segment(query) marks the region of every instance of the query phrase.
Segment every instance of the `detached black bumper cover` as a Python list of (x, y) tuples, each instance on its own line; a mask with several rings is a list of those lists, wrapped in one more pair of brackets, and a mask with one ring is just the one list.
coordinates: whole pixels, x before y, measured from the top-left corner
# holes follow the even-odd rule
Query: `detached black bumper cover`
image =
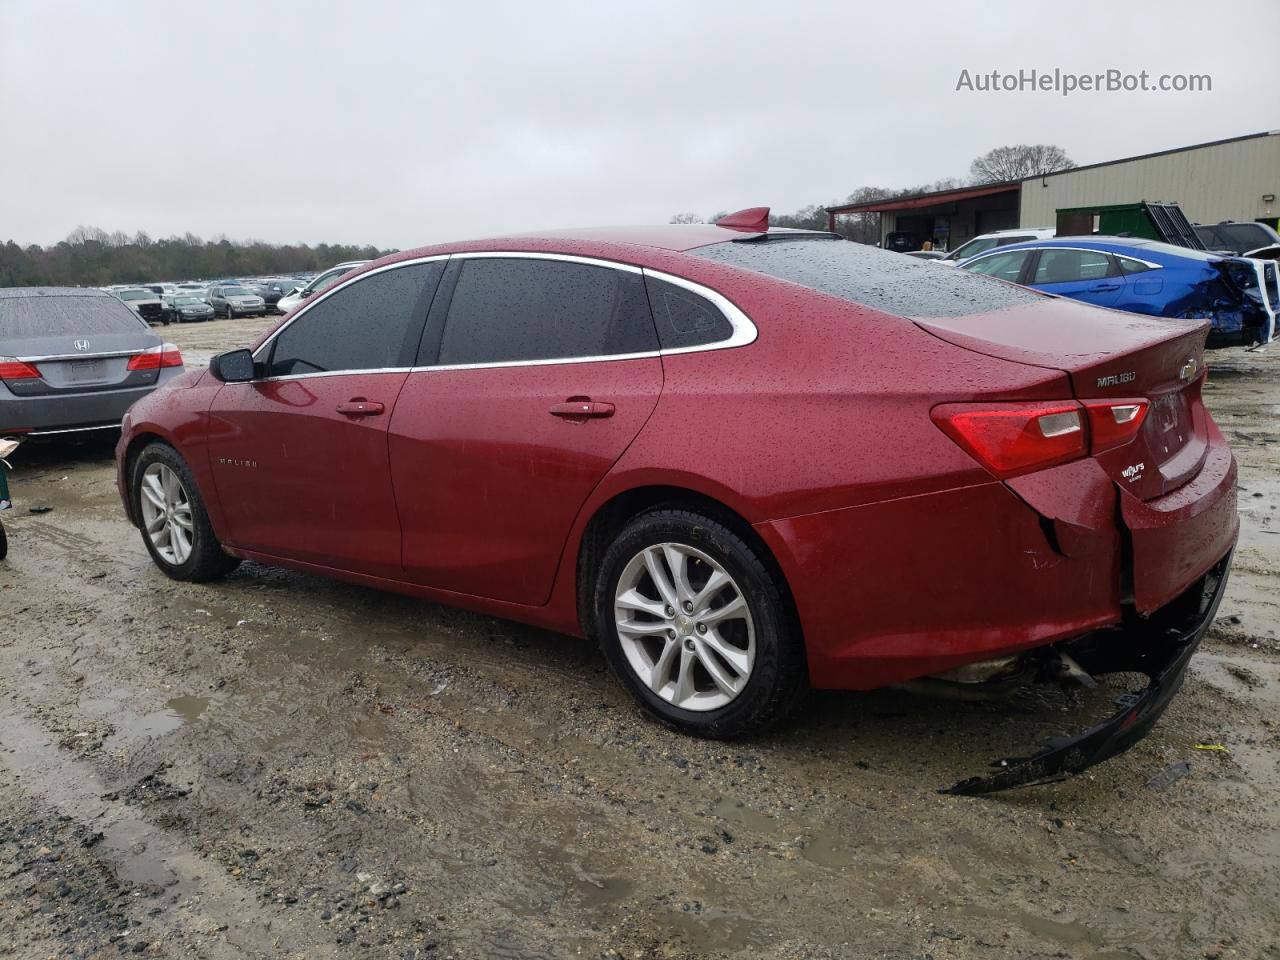
[(1151, 681), (1144, 691), (1122, 695), (1115, 700), (1121, 711), (1111, 718), (1070, 737), (1053, 738), (1043, 750), (1031, 757), (997, 761), (998, 772), (961, 781), (943, 792), (958, 795), (980, 795), (1012, 787), (1057, 782), (1125, 751), (1147, 735), (1182, 685), (1192, 656), (1212, 623), (1225, 590), (1231, 557), (1228, 553), (1208, 574), (1173, 602), (1147, 620), (1134, 622), (1118, 631), (1109, 631), (1070, 648), (1071, 655), (1090, 674), (1129, 672), (1145, 674)]

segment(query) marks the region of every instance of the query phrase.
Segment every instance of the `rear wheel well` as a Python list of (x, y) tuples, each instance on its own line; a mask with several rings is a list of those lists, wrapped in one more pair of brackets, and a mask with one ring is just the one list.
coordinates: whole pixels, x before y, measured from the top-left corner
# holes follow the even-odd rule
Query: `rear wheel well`
[(796, 636), (801, 636), (800, 621), (786, 577), (769, 547), (745, 518), (718, 500), (686, 488), (667, 486), (650, 486), (629, 490), (615, 496), (600, 507), (587, 524), (578, 553), (577, 572), (577, 603), (579, 624), (585, 636), (597, 640), (595, 591), (597, 572), (605, 551), (622, 530), (636, 517), (656, 509), (682, 509), (697, 512), (726, 526), (752, 547), (773, 577), (783, 598)]

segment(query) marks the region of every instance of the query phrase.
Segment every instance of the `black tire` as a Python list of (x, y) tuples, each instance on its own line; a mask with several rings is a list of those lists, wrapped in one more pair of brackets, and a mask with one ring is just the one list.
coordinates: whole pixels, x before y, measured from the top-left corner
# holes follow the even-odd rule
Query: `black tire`
[[(628, 692), (659, 720), (678, 731), (702, 737), (724, 739), (762, 731), (784, 719), (801, 699), (808, 686), (807, 667), (801, 638), (780, 586), (756, 548), (723, 523), (696, 512), (675, 507), (659, 507), (635, 517), (623, 530), (604, 553), (595, 580), (593, 603), (596, 635), (610, 667)], [(745, 686), (725, 705), (713, 710), (691, 710), (677, 707), (649, 689), (629, 663), (615, 624), (614, 599), (618, 582), (629, 562), (646, 547), (664, 543), (686, 544), (711, 557), (731, 576), (743, 595), (755, 626), (755, 659)]]
[[(145, 545), (156, 565), (170, 578), (181, 581), (202, 582), (222, 577), (236, 568), (241, 561), (224, 552), (211, 526), (205, 506), (197, 485), (184, 459), (170, 446), (161, 442), (153, 442), (143, 449), (133, 462), (130, 473), (130, 495), (133, 512)], [(142, 477), (147, 468), (154, 463), (163, 463), (176, 473), (183, 487), (190, 507), (193, 530), (191, 553), (182, 564), (175, 564), (162, 556), (143, 527), (142, 519), (141, 488)]]

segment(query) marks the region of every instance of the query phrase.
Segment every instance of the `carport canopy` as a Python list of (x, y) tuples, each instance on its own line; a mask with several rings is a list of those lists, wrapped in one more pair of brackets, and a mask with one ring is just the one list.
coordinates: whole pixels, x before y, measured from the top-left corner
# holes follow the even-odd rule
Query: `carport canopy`
[(967, 200), (1007, 193), (1017, 193), (1020, 186), (1019, 180), (923, 194), (910, 195), (827, 208), (829, 229), (835, 231), (837, 217), (843, 214), (881, 212), (894, 212), (946, 206)]

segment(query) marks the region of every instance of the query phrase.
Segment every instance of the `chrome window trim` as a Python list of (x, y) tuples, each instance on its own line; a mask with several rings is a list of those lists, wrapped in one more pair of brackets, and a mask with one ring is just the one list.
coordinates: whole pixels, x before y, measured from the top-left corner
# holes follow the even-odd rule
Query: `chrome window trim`
[(747, 315), (723, 294), (700, 283), (660, 271), (644, 268), (644, 274), (686, 289), (712, 302), (728, 320), (734, 332), (727, 339), (706, 344), (658, 350), (663, 356), (732, 348), (749, 345), (758, 338), (758, 329)]
[[(290, 381), (324, 377), (336, 377), (360, 375), (406, 373), (410, 372), (415, 368), (407, 367), (388, 367), (380, 368), (357, 369), (336, 371), (320, 371), (301, 374), (296, 374), (257, 378), (251, 381), (240, 381), (249, 384)], [(231, 386), (236, 384), (229, 383), (225, 386)]]
[(641, 275), (643, 268), (624, 262), (578, 255), (549, 252), (521, 251), (467, 251), (453, 254), (453, 259), (489, 259), (493, 258), (510, 259), (536, 259), (568, 262), (614, 269)]
[(303, 306), (254, 351), (254, 360), (258, 361), (260, 352), (268, 348), (274, 339), (316, 305), (337, 291), (376, 273), (416, 264), (449, 259), (530, 259), (560, 261), (619, 270), (662, 280), (683, 288), (711, 302), (729, 322), (733, 331), (729, 337), (712, 343), (683, 347), (631, 353), (460, 364), (443, 364), (318, 372), (259, 378), (250, 383), (276, 382), (314, 378), (382, 373), (412, 373), (576, 364), (654, 358), (748, 346), (758, 338), (758, 329), (745, 313), (720, 292), (704, 285), (673, 274), (612, 260), (563, 253), (524, 251), (466, 251), (407, 260), (384, 266), (336, 284), (313, 301)]

